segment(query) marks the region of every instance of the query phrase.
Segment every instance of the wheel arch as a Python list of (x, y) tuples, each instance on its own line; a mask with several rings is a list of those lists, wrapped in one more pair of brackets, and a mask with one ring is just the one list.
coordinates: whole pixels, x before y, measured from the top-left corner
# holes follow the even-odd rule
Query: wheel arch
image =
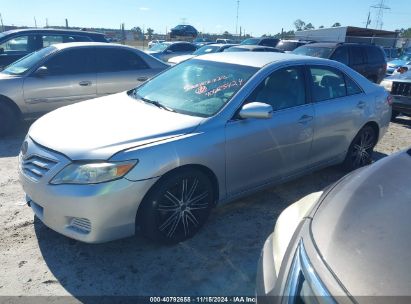
[(377, 122), (373, 121), (370, 121), (366, 123), (360, 130), (357, 134), (361, 131), (364, 127), (369, 126), (376, 132), (376, 145), (379, 139), (380, 133), (380, 128)]
[(136, 223), (138, 226), (138, 219), (141, 214), (142, 210), (143, 203), (150, 194), (153, 189), (165, 178), (179, 171), (184, 170), (196, 170), (200, 171), (206, 175), (210, 180), (212, 184), (214, 193), (214, 206), (216, 206), (219, 200), (220, 194), (218, 179), (215, 173), (208, 167), (204, 165), (198, 164), (187, 164), (182, 166), (174, 168), (162, 175), (160, 179), (155, 183), (151, 187), (144, 196), (137, 210), (136, 219)]
[(20, 109), (16, 103), (13, 100), (6, 96), (0, 94), (0, 102), (3, 102), (9, 106), (11, 106), (10, 107), (16, 115), (17, 118), (20, 118), (22, 115), (22, 113)]

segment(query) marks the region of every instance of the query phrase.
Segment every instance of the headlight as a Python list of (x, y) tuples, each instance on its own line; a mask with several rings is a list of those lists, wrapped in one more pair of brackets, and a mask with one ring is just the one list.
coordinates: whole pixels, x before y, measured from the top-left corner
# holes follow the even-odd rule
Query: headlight
[(106, 162), (86, 163), (78, 164), (74, 163), (67, 166), (61, 171), (52, 179), (50, 183), (55, 185), (60, 184), (94, 184), (106, 182), (114, 180), (121, 178), (127, 174), (138, 162), (137, 160), (130, 160), (132, 161), (118, 162)]
[(291, 303), (336, 303), (335, 301), (318, 276), (313, 268), (307, 255), (302, 241), (301, 240), (297, 249), (292, 263), (284, 292), (284, 296), (289, 299)]
[(384, 80), (379, 84), (383, 87), (389, 92), (391, 92), (392, 88), (393, 82), (388, 80)]

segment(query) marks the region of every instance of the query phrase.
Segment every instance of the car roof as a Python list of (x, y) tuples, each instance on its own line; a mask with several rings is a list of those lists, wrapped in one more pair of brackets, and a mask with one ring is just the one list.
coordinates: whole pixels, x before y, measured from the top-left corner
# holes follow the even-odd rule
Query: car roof
[(222, 52), (220, 53), (212, 53), (196, 57), (196, 59), (203, 60), (226, 63), (248, 66), (260, 68), (272, 63), (282, 61), (298, 61), (303, 60), (311, 62), (319, 62), (328, 63), (331, 61), (324, 59), (311, 57), (291, 54), (278, 53), (270, 52)]
[(273, 47), (257, 45), (239, 45), (234, 47), (239, 48), (246, 49), (250, 50), (263, 49), (271, 48), (274, 49)]
[(136, 48), (124, 45), (111, 43), (95, 42), (72, 42), (68, 43), (63, 43), (53, 44), (52, 47), (54, 47), (60, 50), (72, 48), (81, 47), (93, 46), (96, 47), (110, 47), (125, 48), (129, 49), (136, 50)]
[(70, 34), (89, 35), (100, 35), (105, 36), (103, 35), (105, 34), (96, 32), (88, 31), (77, 30), (61, 29), (54, 29), (46, 28), (48, 29), (31, 28), (27, 28), (25, 29), (18, 29), (2, 32), (2, 34), (7, 35), (19, 33), (60, 33), (64, 34), (65, 33)]

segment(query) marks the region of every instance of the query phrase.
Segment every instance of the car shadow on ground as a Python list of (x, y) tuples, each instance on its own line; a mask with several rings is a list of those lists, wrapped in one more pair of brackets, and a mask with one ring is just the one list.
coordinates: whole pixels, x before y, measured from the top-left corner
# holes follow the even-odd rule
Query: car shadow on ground
[(404, 127), (411, 129), (411, 117), (405, 116), (399, 116), (392, 121), (393, 122), (399, 124)]
[(344, 174), (338, 167), (332, 167), (285, 184), (273, 187), (237, 201), (219, 207), (214, 210), (209, 220), (200, 232), (190, 240), (173, 246), (165, 246), (154, 243), (139, 236), (103, 244), (86, 244), (72, 240), (58, 234), (45, 226), (40, 220), (36, 219), (34, 225), (40, 249), (47, 265), (58, 281), (70, 294), (84, 302), (92, 299), (83, 296), (148, 296), (215, 295), (219, 296), (226, 295), (254, 295), (257, 264), (261, 250), (266, 239), (272, 232), (278, 216), (284, 209), (304, 196), (322, 189), (341, 178)]
[(0, 157), (13, 157), (19, 155), (21, 145), (33, 121), (22, 121), (14, 131), (10, 134), (0, 139)]

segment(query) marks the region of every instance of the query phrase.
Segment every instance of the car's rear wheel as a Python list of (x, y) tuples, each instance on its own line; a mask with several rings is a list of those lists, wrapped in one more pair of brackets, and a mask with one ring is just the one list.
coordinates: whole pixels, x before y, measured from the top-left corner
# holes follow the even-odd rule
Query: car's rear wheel
[(208, 176), (201, 171), (190, 169), (182, 169), (164, 177), (149, 191), (149, 193), (142, 203), (141, 211), (137, 220), (143, 234), (151, 239), (165, 243), (172, 244), (180, 242), (192, 237), (201, 228), (208, 218), (214, 202), (214, 193), (212, 184)]
[(2, 100), (0, 98), (0, 137), (7, 135), (12, 131), (18, 119), (18, 118), (15, 112), (11, 106)]
[(351, 171), (369, 164), (372, 162), (372, 158), (373, 150), (377, 142), (377, 134), (375, 130), (370, 126), (364, 126), (359, 132), (353, 140), (350, 146), (343, 164), (344, 169)]

